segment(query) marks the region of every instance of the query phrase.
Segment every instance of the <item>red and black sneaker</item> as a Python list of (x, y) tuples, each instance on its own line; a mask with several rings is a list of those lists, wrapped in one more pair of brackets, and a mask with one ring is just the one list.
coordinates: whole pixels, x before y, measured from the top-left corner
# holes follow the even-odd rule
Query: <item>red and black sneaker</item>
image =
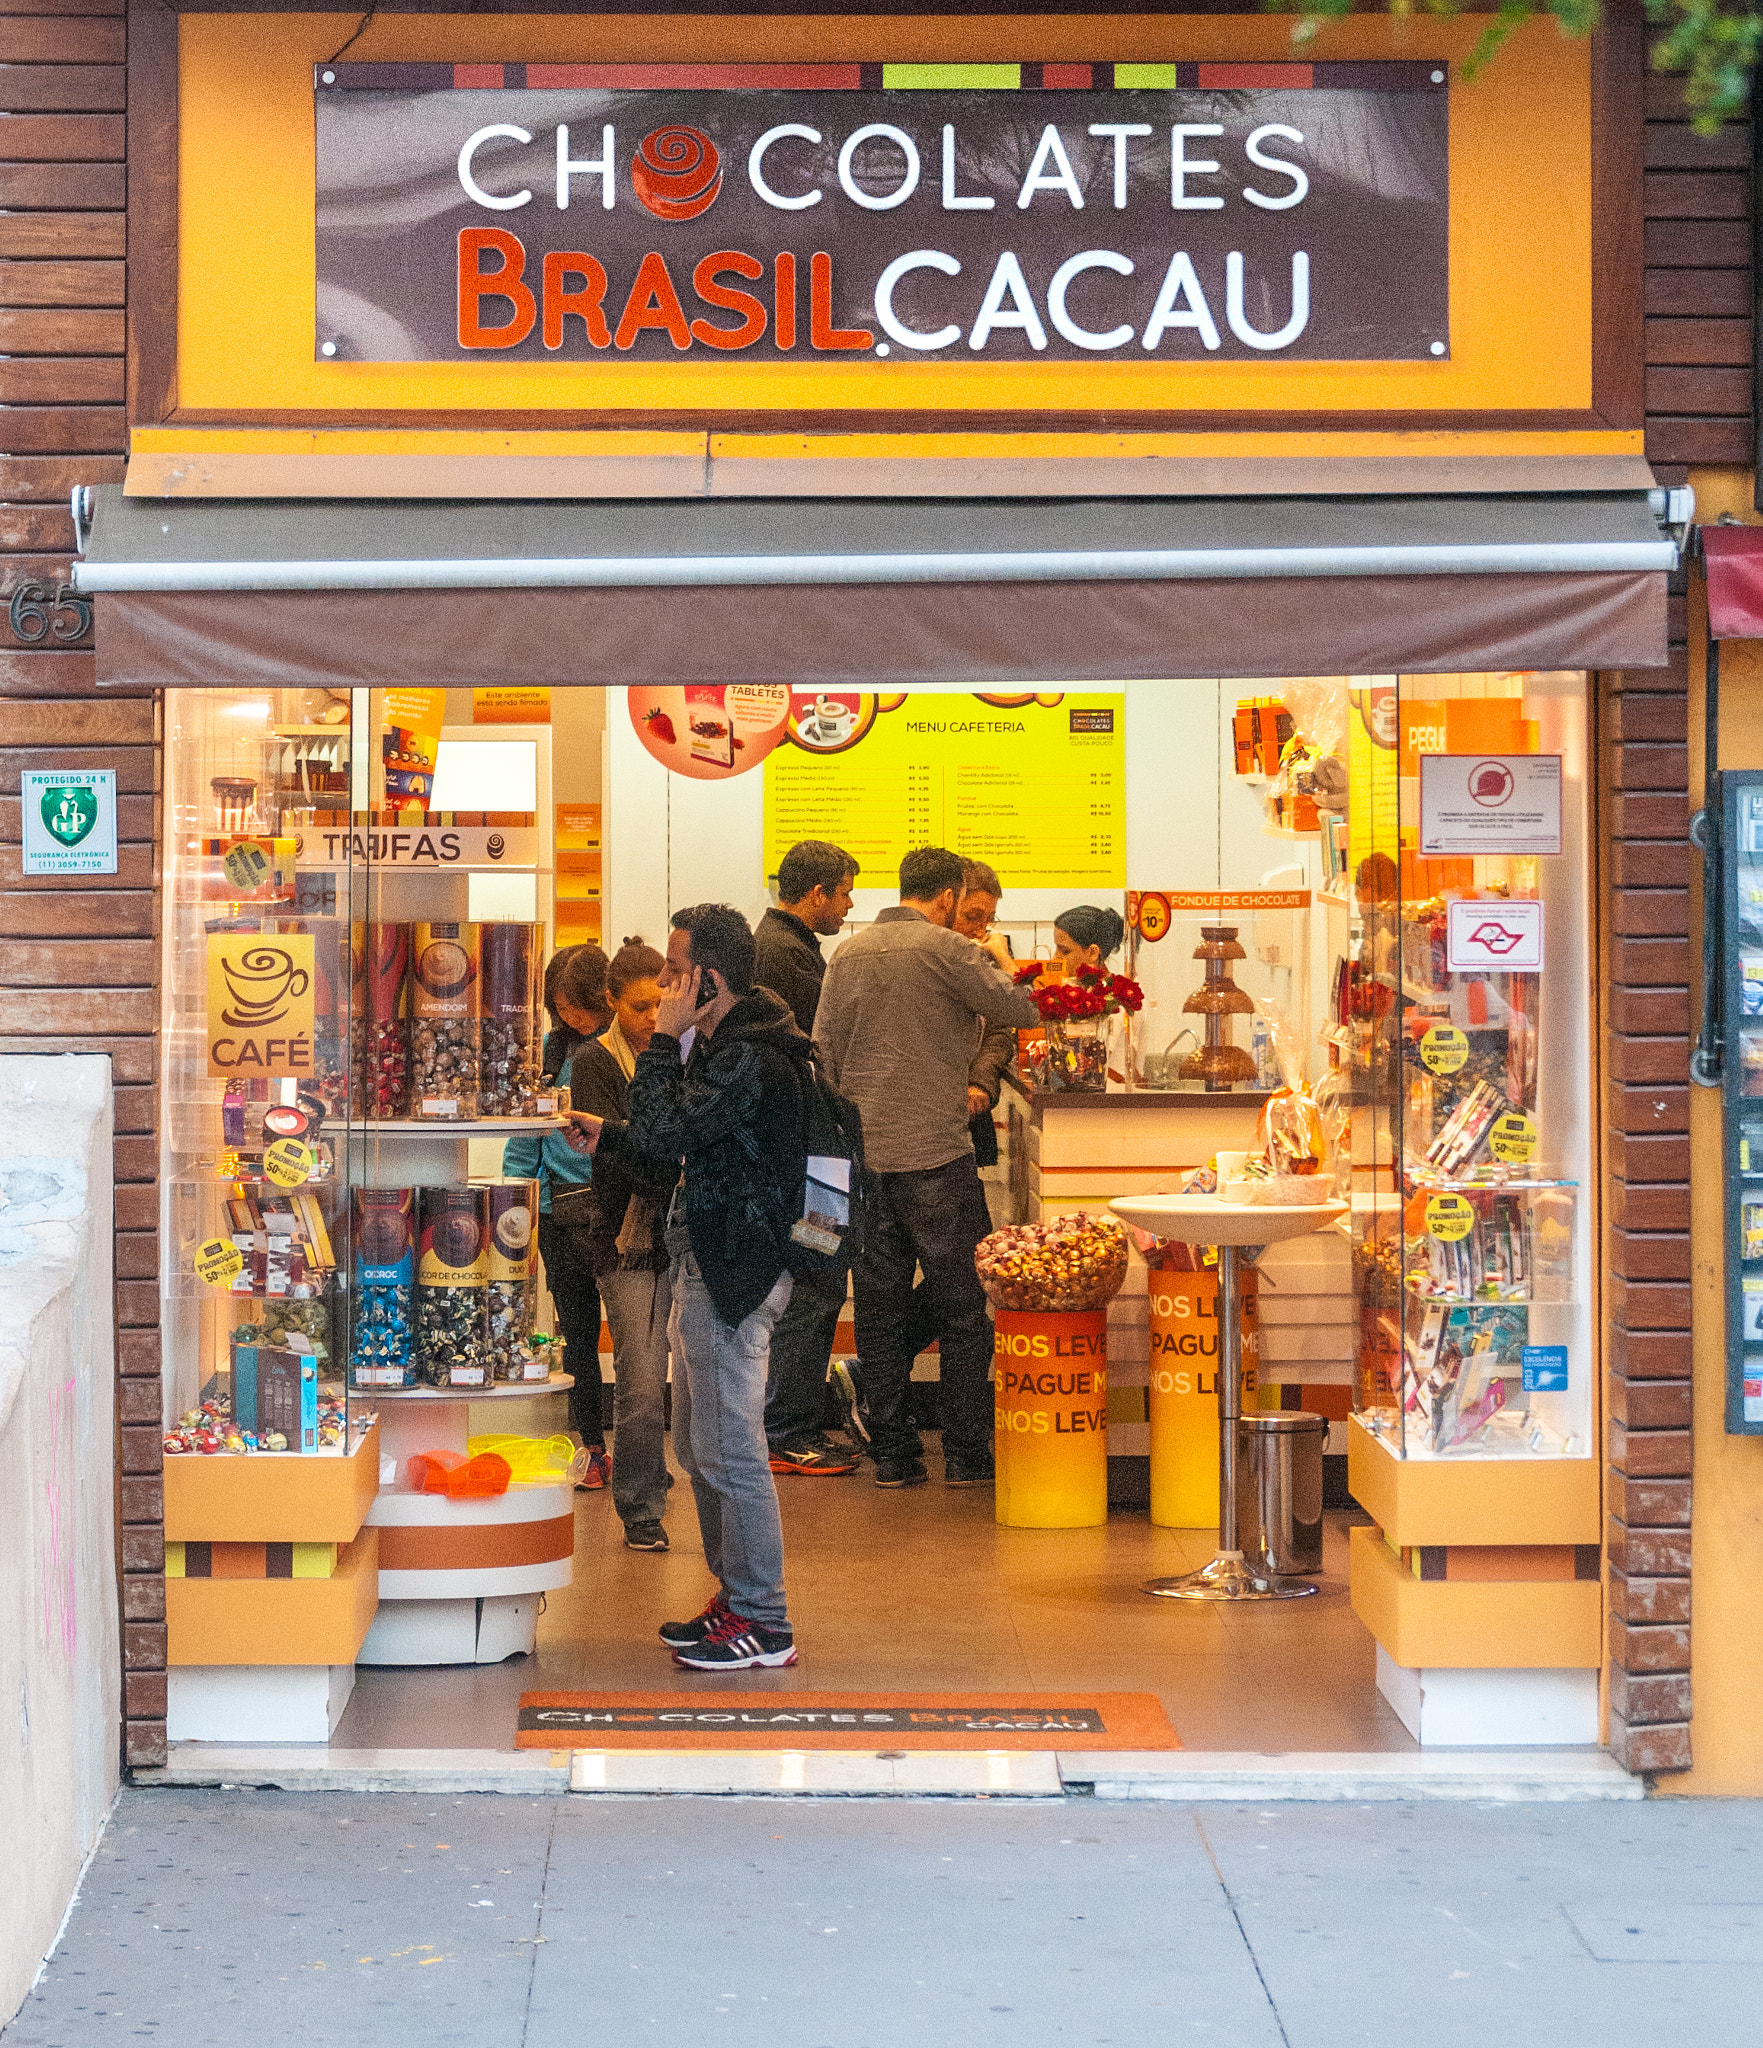
[(700, 1643), (675, 1650), (674, 1661), (683, 1667), (700, 1670), (725, 1671), (793, 1666), (798, 1660), (792, 1631), (788, 1626), (774, 1627), (749, 1622), (727, 1607), (709, 1635)]
[(706, 1642), (720, 1626), (730, 1611), (720, 1590), (700, 1614), (690, 1620), (664, 1623), (657, 1633), (663, 1644), (674, 1650), (692, 1647)]
[(772, 1474), (795, 1474), (801, 1476), (846, 1476), (856, 1472), (858, 1460), (855, 1455), (824, 1438), (816, 1442), (788, 1449), (773, 1448), (768, 1459)]

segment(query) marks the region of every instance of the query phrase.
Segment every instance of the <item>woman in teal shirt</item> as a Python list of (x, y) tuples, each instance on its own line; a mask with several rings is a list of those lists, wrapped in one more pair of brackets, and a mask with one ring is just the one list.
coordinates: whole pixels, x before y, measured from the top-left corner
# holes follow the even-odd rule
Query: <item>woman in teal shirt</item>
[[(592, 1159), (571, 1149), (558, 1130), (514, 1136), (504, 1145), (503, 1176), (540, 1181), (539, 1250), (564, 1346), (564, 1365), (576, 1382), (569, 1396), (570, 1421), (590, 1455), (582, 1487), (595, 1490), (609, 1485), (611, 1467), (605, 1444), (599, 1352), (601, 1301), (590, 1266), (573, 1251), (566, 1235), (551, 1217), (552, 1191), (584, 1186), (592, 1179)], [(575, 946), (557, 978), (551, 1002), (561, 1023), (581, 1041), (590, 1042), (611, 1021), (606, 989), (608, 958), (597, 944)], [(556, 1076), (561, 1086), (569, 1085), (570, 1065), (566, 1058)]]

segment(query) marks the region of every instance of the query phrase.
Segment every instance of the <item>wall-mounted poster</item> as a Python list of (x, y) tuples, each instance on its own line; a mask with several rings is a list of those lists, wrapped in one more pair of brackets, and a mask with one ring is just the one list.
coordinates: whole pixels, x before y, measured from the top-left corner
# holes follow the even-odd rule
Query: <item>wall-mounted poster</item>
[(765, 762), (765, 857), (768, 878), (790, 845), (807, 838), (832, 840), (859, 859), (865, 886), (889, 886), (905, 852), (925, 844), (940, 844), (996, 867), (1006, 888), (1068, 887), (1118, 891), (1125, 885), (1125, 700), (1123, 695), (1044, 691), (963, 695), (847, 692), (792, 695), (788, 739)]

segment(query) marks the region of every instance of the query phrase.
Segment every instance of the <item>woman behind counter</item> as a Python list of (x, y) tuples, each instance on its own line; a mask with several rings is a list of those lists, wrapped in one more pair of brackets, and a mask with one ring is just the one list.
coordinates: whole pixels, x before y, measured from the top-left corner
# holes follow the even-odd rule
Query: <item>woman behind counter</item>
[(1074, 975), (1083, 967), (1102, 969), (1121, 945), (1125, 931), (1124, 921), (1117, 911), (1103, 906), (1079, 905), (1056, 917), (1054, 929), (1054, 951), (1064, 963), (1067, 975)]
[[(675, 1174), (648, 1182), (630, 1171), (630, 1162), (600, 1157), (594, 1168), (586, 1228), (568, 1226), (572, 1249), (590, 1263), (612, 1335), (615, 1388), (613, 1494), (629, 1549), (664, 1553), (670, 1546), (662, 1521), (670, 1480), (665, 1461), (665, 1412), (671, 1289), (662, 1225)], [(664, 957), (639, 939), (627, 939), (610, 964), (606, 987), (614, 1015), (606, 1032), (578, 1049), (572, 1060), (571, 1105), (617, 1123), (628, 1119), (628, 1082), (653, 1033)]]
[[(558, 1131), (512, 1137), (503, 1148), (503, 1175), (540, 1181), (539, 1251), (564, 1347), (564, 1365), (576, 1382), (569, 1394), (570, 1423), (590, 1455), (580, 1486), (584, 1491), (605, 1488), (612, 1474), (605, 1443), (599, 1351), (601, 1303), (591, 1269), (552, 1216), (553, 1194), (584, 1187), (591, 1181), (593, 1161), (569, 1147)], [(607, 957), (598, 945), (584, 944), (561, 950), (546, 969), (545, 1002), (556, 1026), (545, 1041), (547, 1075), (570, 1087), (572, 1055), (604, 1028), (611, 1012), (606, 989)]]

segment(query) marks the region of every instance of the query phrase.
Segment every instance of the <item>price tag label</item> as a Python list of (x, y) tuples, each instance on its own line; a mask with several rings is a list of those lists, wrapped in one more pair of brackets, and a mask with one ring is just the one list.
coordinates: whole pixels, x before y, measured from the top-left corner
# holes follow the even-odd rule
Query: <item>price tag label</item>
[(243, 893), (255, 892), (269, 879), (272, 864), (267, 851), (259, 842), (248, 840), (240, 842), (229, 849), (223, 857), (223, 870), (228, 880)]
[(1425, 1210), (1427, 1231), (1433, 1238), (1445, 1242), (1457, 1242), (1468, 1236), (1475, 1222), (1475, 1210), (1467, 1198), (1460, 1194), (1444, 1193), (1429, 1197)]
[(1465, 1064), (1469, 1055), (1469, 1044), (1466, 1034), (1454, 1025), (1438, 1024), (1429, 1028), (1420, 1041), (1420, 1057), (1426, 1068), (1436, 1075), (1447, 1076), (1458, 1072)]
[(1489, 1147), (1492, 1156), (1501, 1163), (1521, 1165), (1530, 1163), (1535, 1157), (1539, 1136), (1534, 1120), (1524, 1111), (1512, 1111), (1497, 1117), (1490, 1128)]
[(312, 1149), (300, 1139), (285, 1138), (274, 1141), (266, 1148), (263, 1161), (265, 1177), (277, 1186), (288, 1188), (302, 1185), (309, 1179), (314, 1159)]
[(206, 1241), (197, 1248), (192, 1261), (193, 1268), (198, 1278), (212, 1286), (229, 1288), (244, 1270), (244, 1254), (226, 1239), (214, 1238)]

